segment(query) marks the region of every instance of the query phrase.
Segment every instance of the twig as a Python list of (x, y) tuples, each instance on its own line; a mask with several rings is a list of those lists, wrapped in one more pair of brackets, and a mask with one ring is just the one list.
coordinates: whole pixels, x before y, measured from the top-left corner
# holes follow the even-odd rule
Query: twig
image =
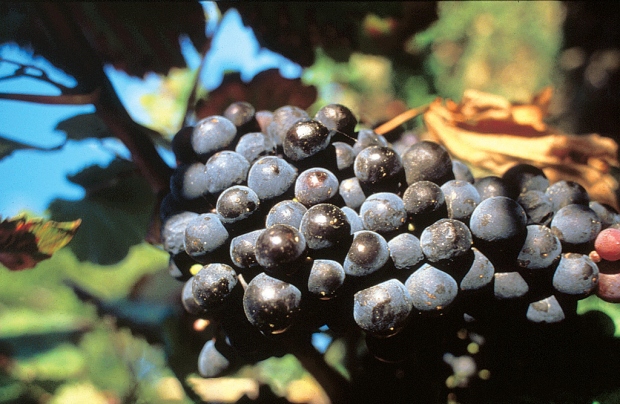
[(0, 93), (0, 99), (28, 102), (49, 105), (87, 105), (96, 103), (100, 96), (100, 89), (96, 88), (93, 92), (85, 94), (72, 94), (48, 95), (27, 94), (13, 93)]
[(430, 105), (425, 105), (417, 108), (410, 109), (400, 114), (388, 121), (374, 129), (374, 132), (380, 135), (383, 135), (388, 132), (396, 128), (400, 125), (426, 112)]

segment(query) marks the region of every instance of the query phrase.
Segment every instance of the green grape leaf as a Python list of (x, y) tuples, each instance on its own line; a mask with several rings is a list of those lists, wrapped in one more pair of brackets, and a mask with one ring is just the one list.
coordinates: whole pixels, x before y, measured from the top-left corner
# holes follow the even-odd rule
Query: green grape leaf
[(115, 136), (112, 133), (102, 120), (94, 113), (90, 113), (86, 114), (80, 114), (59, 122), (54, 129), (65, 132), (68, 139), (76, 140), (80, 140), (88, 138), (102, 138)]
[(55, 200), (48, 206), (53, 220), (66, 220), (77, 216), (83, 218), (82, 229), (76, 236), (70, 247), (79, 261), (90, 261), (97, 264), (106, 265), (117, 263), (127, 255), (130, 247), (143, 241), (152, 215), (155, 198), (147, 182), (137, 173), (133, 164), (122, 160), (115, 160), (107, 167), (91, 166), (68, 179), (86, 188), (87, 194), (85, 198), (77, 201)]
[(242, 81), (239, 73), (230, 73), (225, 76), (221, 85), (209, 93), (207, 100), (201, 100), (197, 103), (196, 112), (198, 119), (213, 115), (221, 115), (226, 108), (234, 101), (246, 101), (252, 104), (256, 110), (273, 110), (285, 105), (292, 105), (306, 109), (314, 103), (317, 97), (316, 87), (303, 84), (301, 79), (287, 79), (281, 76), (277, 69), (269, 69), (258, 73), (248, 84)]
[(64, 143), (56, 147), (46, 148), (41, 148), (24, 143), (8, 139), (4, 136), (0, 135), (0, 160), (10, 155), (14, 152), (18, 150), (36, 150), (47, 151), (56, 150), (61, 149)]
[(22, 215), (10, 219), (6, 219), (0, 222), (0, 263), (12, 270), (20, 270), (32, 268), (40, 261), (50, 258), (54, 252), (68, 244), (76, 233), (81, 223), (81, 219), (64, 222), (49, 221), (44, 219), (29, 219)]

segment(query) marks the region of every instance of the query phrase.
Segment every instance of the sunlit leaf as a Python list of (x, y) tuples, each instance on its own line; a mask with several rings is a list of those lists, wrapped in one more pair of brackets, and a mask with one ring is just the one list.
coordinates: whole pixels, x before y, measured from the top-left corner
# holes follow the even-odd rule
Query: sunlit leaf
[(55, 200), (48, 206), (53, 220), (65, 220), (76, 217), (81, 217), (83, 221), (81, 231), (77, 234), (70, 247), (78, 259), (104, 265), (116, 263), (125, 257), (130, 247), (143, 241), (148, 227), (155, 198), (147, 182), (135, 172), (135, 167), (130, 163), (117, 159), (107, 167), (92, 166), (71, 177), (70, 180), (85, 187), (88, 195), (80, 201)]
[(76, 140), (80, 140), (88, 138), (99, 138), (112, 137), (113, 135), (109, 129), (101, 119), (94, 113), (90, 113), (86, 114), (80, 114), (59, 122), (54, 129), (65, 132), (68, 139)]
[(14, 218), (3, 220), (0, 224), (0, 263), (12, 270), (20, 270), (34, 267), (39, 262), (50, 257), (54, 252), (68, 244), (76, 233), (81, 223), (81, 219), (65, 222), (50, 221), (43, 219), (29, 219), (24, 216), (19, 216)]
[(227, 377), (207, 379), (196, 377), (188, 377), (187, 382), (196, 394), (203, 400), (207, 402), (236, 403), (244, 395), (255, 401), (259, 396), (259, 384), (256, 380), (248, 378), (231, 378)]
[(86, 361), (82, 351), (73, 344), (63, 343), (52, 349), (40, 352), (30, 358), (18, 360), (12, 373), (13, 377), (24, 380), (40, 379), (45, 380), (61, 380), (80, 376), (84, 372), (86, 365)]
[(109, 404), (110, 400), (109, 393), (105, 394), (97, 389), (97, 388), (90, 383), (86, 382), (82, 382), (78, 383), (67, 383), (60, 387), (55, 393), (53, 398), (48, 402), (51, 404), (79, 404), (83, 403), (96, 404)]
[(281, 76), (277, 69), (271, 69), (258, 73), (248, 84), (242, 81), (239, 73), (230, 73), (225, 76), (221, 85), (209, 93), (206, 100), (200, 100), (195, 108), (198, 119), (212, 115), (221, 115), (226, 108), (234, 101), (246, 101), (252, 104), (256, 110), (274, 110), (285, 105), (293, 105), (305, 109), (309, 107), (316, 100), (317, 92), (315, 87), (306, 85), (299, 79), (287, 79)]
[(76, 332), (84, 332), (93, 326), (93, 320), (80, 314), (56, 312), (51, 317), (50, 312), (44, 312), (27, 308), (15, 308), (8, 310), (3, 310), (0, 314), (0, 339), (18, 339), (23, 337), (50, 334), (68, 334)]

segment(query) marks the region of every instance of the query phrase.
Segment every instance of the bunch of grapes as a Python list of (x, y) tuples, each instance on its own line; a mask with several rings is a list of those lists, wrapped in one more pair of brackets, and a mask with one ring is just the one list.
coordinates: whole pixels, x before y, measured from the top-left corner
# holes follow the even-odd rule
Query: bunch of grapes
[(577, 301), (595, 293), (607, 301), (620, 302), (620, 280), (613, 263), (620, 258), (620, 215), (611, 207), (592, 200), (580, 184), (566, 180), (550, 184), (542, 170), (527, 164), (517, 164), (501, 176), (474, 177), (465, 164), (451, 158), (445, 148), (435, 142), (421, 141), (399, 148), (370, 129), (360, 129), (354, 114), (343, 105), (333, 104), (321, 108), (313, 118), (295, 106), (284, 106), (273, 111), (257, 111), (247, 102), (234, 102), (219, 116), (211, 116), (181, 130), (172, 141), (178, 164), (171, 178), (170, 192), (161, 203), (163, 248), (170, 253), (170, 274), (184, 283), (181, 300), (186, 311), (217, 324), (216, 337), (205, 344), (198, 359), (198, 370), (205, 378), (220, 375), (239, 359), (254, 361), (285, 354), (292, 341), (306, 341), (321, 327), (341, 336), (353, 329), (363, 332), (367, 349), (382, 362), (408, 361), (409, 346), (415, 343), (420, 324), (469, 323), (490, 321), (503, 310), (535, 324), (559, 323), (575, 314)]

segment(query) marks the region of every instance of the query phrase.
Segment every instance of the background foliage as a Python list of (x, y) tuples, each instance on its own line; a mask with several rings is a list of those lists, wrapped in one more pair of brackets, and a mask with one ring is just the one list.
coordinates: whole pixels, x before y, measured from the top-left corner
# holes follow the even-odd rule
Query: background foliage
[[(465, 89), (472, 88), (500, 94), (515, 102), (526, 101), (546, 84), (556, 88), (550, 119), (569, 133), (596, 132), (618, 139), (620, 92), (620, 34), (617, 29), (620, 14), (615, 3), (556, 2), (219, 2), (216, 13), (207, 15), (198, 2), (0, 3), (0, 43), (14, 43), (43, 57), (77, 80), (71, 89), (50, 79), (47, 72), (19, 64), (4, 80), (27, 76), (55, 86), (60, 95), (0, 94), (0, 98), (36, 103), (93, 105), (95, 112), (77, 115), (56, 125), (70, 140), (117, 138), (128, 148), (131, 158), (119, 157), (106, 167), (90, 166), (67, 179), (85, 189), (86, 197), (80, 201), (54, 200), (46, 214), (54, 221), (83, 220), (73, 242), (30, 271), (12, 272), (0, 267), (0, 403), (118, 403), (122, 402), (173, 403), (259, 399), (304, 402), (325, 399), (316, 382), (292, 355), (239, 368), (233, 387), (224, 379), (218, 381), (231, 396), (214, 398), (219, 386), (196, 377), (196, 354), (212, 331), (193, 331), (194, 319), (183, 313), (179, 303), (180, 285), (167, 275), (167, 254), (158, 249), (158, 201), (167, 190), (171, 169), (156, 147), (170, 148), (171, 137), (184, 125), (208, 115), (220, 114), (233, 101), (248, 100), (258, 109), (271, 110), (290, 103), (313, 112), (327, 103), (341, 103), (350, 107), (367, 127), (378, 124), (407, 109), (425, 104), (439, 96), (458, 100)], [(190, 40), (204, 62), (213, 37), (206, 28), (235, 8), (263, 46), (302, 66), (301, 78), (284, 78), (277, 69), (266, 70), (245, 81), (238, 72), (230, 71), (216, 89), (206, 89), (201, 80), (205, 64), (189, 69), (183, 57), (178, 36)], [(138, 78), (154, 72), (163, 78), (161, 86), (140, 100), (151, 119), (147, 124), (136, 123), (106, 74), (108, 64)], [(600, 337), (612, 358), (618, 358), (619, 309), (593, 298), (580, 305), (580, 314), (594, 310), (609, 313), (601, 320), (615, 331)], [(617, 402), (619, 385), (601, 383), (601, 387), (582, 396), (556, 396), (553, 388), (545, 398), (527, 397), (528, 402), (549, 402), (559, 398), (564, 402)], [(334, 340), (325, 353), (326, 360), (340, 372), (349, 376), (350, 352), (344, 348), (352, 341)], [(0, 158), (33, 147), (0, 136)], [(418, 120), (407, 124), (407, 129), (420, 130)], [(369, 375), (378, 370), (369, 364)]]

